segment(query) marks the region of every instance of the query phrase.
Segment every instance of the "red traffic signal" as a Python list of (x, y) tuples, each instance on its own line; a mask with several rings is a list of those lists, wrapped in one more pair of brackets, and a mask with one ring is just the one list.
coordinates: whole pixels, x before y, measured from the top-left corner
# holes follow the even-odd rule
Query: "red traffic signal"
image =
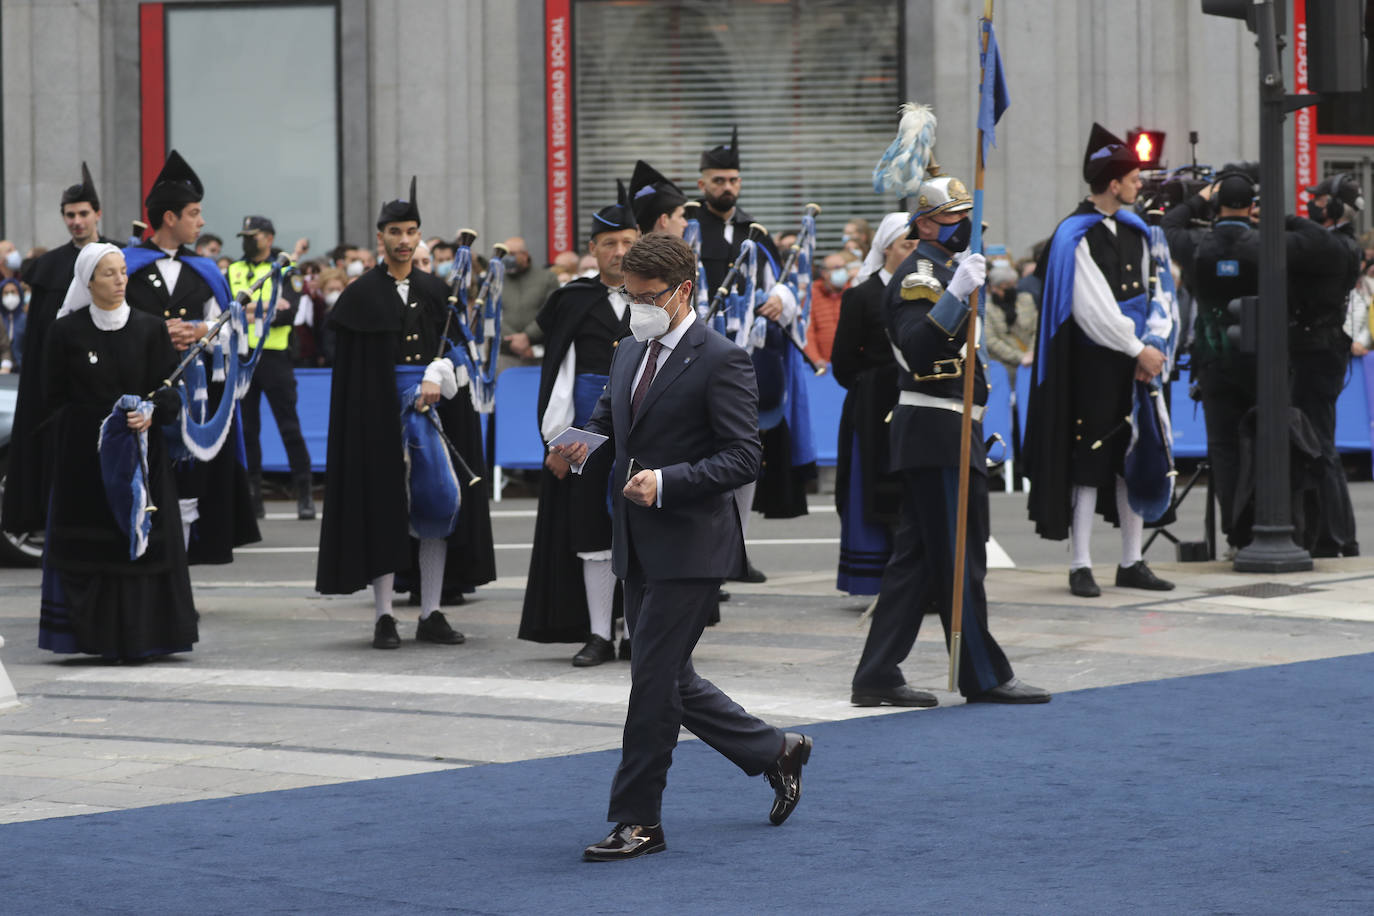
[(1162, 156), (1165, 139), (1165, 132), (1156, 130), (1148, 130), (1141, 128), (1137, 128), (1130, 131), (1127, 136), (1126, 145), (1135, 154), (1141, 169), (1155, 169), (1161, 166)]

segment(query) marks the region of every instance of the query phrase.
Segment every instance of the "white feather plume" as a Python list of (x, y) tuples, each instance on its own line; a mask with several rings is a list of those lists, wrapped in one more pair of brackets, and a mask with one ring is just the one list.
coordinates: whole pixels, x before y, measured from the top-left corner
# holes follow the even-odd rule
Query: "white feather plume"
[(876, 193), (892, 192), (901, 197), (914, 196), (925, 179), (935, 143), (937, 120), (931, 107), (917, 103), (906, 103), (900, 107), (901, 116), (897, 134), (873, 170), (873, 185)]

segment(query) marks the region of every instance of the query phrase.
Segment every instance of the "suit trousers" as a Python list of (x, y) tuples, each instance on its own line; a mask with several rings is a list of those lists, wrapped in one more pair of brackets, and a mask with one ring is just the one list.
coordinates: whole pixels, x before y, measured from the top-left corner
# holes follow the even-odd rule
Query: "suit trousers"
[[(1242, 531), (1235, 530), (1236, 500), (1240, 462), (1240, 427), (1242, 418), (1256, 403), (1256, 365), (1253, 358), (1238, 354), (1226, 361), (1216, 361), (1194, 369), (1200, 388), (1206, 430), (1208, 460), (1211, 466), (1212, 486), (1220, 505), (1221, 527), (1231, 545), (1239, 548), (1250, 541), (1249, 525)], [(1192, 406), (1183, 401), (1177, 409), (1191, 410)]]
[(288, 351), (263, 349), (247, 393), (241, 403), (246, 454), (249, 473), (261, 474), (261, 398), (265, 393), (285, 449), (292, 474), (298, 476), (310, 473), (311, 463), (309, 453), (303, 437), (297, 412), (297, 385)]
[(631, 689), (623, 737), (622, 759), (613, 781), (608, 812), (610, 822), (649, 825), (660, 823), (662, 796), (680, 730), (683, 726), (752, 777), (774, 763), (783, 751), (784, 733), (753, 716), (695, 671), (690, 658), (717, 600), (721, 579), (647, 580), (634, 560), (624, 583), (624, 606), (628, 630), (633, 633)]
[[(937, 607), (948, 646), (952, 621), (952, 592), (958, 477), (956, 466), (903, 470), (903, 493), (900, 520), (866, 643), (852, 682), (854, 689), (896, 687), (906, 682), (899, 666), (911, 652), (927, 608)], [(1010, 664), (989, 630), (984, 582), (986, 571), (986, 542), (989, 535), (987, 477), (975, 472), (970, 475), (969, 509), (966, 536), (959, 691), (966, 698), (1007, 682), (1013, 675)]]
[(1356, 524), (1341, 458), (1335, 444), (1337, 401), (1345, 385), (1350, 359), (1349, 340), (1342, 335), (1343, 347), (1330, 351), (1295, 351), (1290, 354), (1292, 406), (1299, 408), (1308, 418), (1321, 445), (1324, 461), (1318, 490), (1320, 510), (1319, 518), (1308, 529), (1316, 529), (1310, 549), (1315, 557), (1358, 556)]

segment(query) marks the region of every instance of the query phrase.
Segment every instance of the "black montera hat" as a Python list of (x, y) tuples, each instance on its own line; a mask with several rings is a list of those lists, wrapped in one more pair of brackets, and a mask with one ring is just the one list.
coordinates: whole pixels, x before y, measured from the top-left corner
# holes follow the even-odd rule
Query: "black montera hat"
[(1083, 177), (1090, 185), (1104, 181), (1120, 178), (1141, 167), (1138, 158), (1125, 144), (1123, 140), (1105, 129), (1099, 123), (1094, 123), (1090, 135), (1085, 153), (1083, 167)]
[(623, 181), (617, 180), (617, 203), (600, 209), (594, 213), (591, 220), (589, 237), (593, 238), (603, 233), (637, 229), (635, 219)]
[(732, 130), (731, 140), (728, 144), (715, 147), (702, 153), (699, 168), (703, 171), (710, 169), (730, 169), (739, 170), (740, 162), (738, 142), (738, 130), (736, 125)]
[(685, 204), (688, 199), (679, 187), (643, 160), (637, 160), (630, 183), (629, 192), (635, 218), (641, 231), (646, 232), (651, 230), (660, 215), (672, 213), (676, 208)]
[(65, 189), (61, 197), (61, 206), (82, 202), (88, 202), (94, 210), (100, 210), (100, 203), (98, 195), (86, 163), (83, 160), (81, 168), (82, 181)]
[(409, 188), (408, 198), (389, 201), (383, 204), (380, 210), (377, 225), (379, 230), (389, 223), (395, 222), (412, 221), (420, 224), (420, 215), (416, 199), (416, 177), (412, 176)]
[(198, 176), (176, 150), (171, 150), (168, 155), (162, 169), (154, 181), (145, 199), (145, 205), (150, 217), (156, 222), (156, 217), (168, 210), (178, 210), (185, 205), (203, 200), (204, 188)]

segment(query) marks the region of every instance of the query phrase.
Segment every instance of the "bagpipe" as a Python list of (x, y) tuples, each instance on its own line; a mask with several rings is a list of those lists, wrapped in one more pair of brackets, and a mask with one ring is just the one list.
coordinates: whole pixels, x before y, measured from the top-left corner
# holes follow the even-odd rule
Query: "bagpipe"
[(696, 306), (699, 317), (706, 319), (710, 306), (705, 268), (701, 260), (701, 235), (700, 224), (695, 215), (701, 205), (699, 201), (689, 201), (684, 206), (684, 211), (687, 216), (687, 223), (684, 232), (683, 239), (691, 248), (696, 259), (697, 268), (696, 293)]
[[(453, 268), (450, 277), (449, 309), (436, 358), (448, 358), (461, 375), (466, 375), (473, 407), (480, 413), (490, 413), (494, 410), (496, 364), (499, 356), (503, 285), (505, 265), (501, 258), (507, 253), (506, 245), (496, 244), (485, 275), (475, 296), (471, 295), (474, 266), (470, 245), (478, 238), (475, 230), (463, 229), (459, 233)], [(456, 326), (456, 335), (452, 338), (449, 332)]]
[[(246, 348), (246, 309), (266, 281), (273, 280), (272, 292), (263, 320), (270, 325), (280, 294), (282, 279), (295, 269), (284, 252), (272, 264), (272, 269), (235, 297), (189, 348), (176, 368), (164, 379), (160, 389), (174, 389), (182, 403), (180, 428), (166, 428), (169, 451), (175, 458), (213, 459), (227, 440), (235, 403), (245, 394), (267, 338), (261, 334), (254, 348)], [(149, 491), (148, 440), (146, 431), (135, 432), (127, 426), (128, 413), (136, 411), (151, 416), (155, 391), (143, 396), (127, 394), (120, 397), (102, 424), (97, 447), (107, 502), (122, 532), (129, 537), (131, 562), (145, 553), (151, 529), (151, 515), (157, 511)], [(208, 383), (203, 354), (213, 346), (213, 378), (224, 380), (224, 390), (213, 414), (208, 412)], [(248, 351), (246, 358), (239, 355), (240, 340)], [(228, 333), (220, 337), (227, 325)]]
[[(741, 244), (735, 259), (731, 264), (724, 279), (711, 298), (703, 316), (706, 324), (713, 327), (742, 347), (748, 347), (753, 324), (757, 293), (759, 241), (768, 232), (761, 224), (751, 223), (748, 228), (748, 236)], [(698, 257), (699, 273), (705, 274)]]
[(800, 228), (781, 271), (781, 281), (792, 289), (798, 306), (798, 312), (790, 327), (784, 328), (784, 335), (801, 354), (808, 367), (818, 376), (826, 371), (824, 366), (819, 366), (805, 353), (806, 333), (811, 310), (812, 272), (816, 236), (815, 217), (821, 213), (821, 206), (815, 203), (809, 203), (805, 205)]

